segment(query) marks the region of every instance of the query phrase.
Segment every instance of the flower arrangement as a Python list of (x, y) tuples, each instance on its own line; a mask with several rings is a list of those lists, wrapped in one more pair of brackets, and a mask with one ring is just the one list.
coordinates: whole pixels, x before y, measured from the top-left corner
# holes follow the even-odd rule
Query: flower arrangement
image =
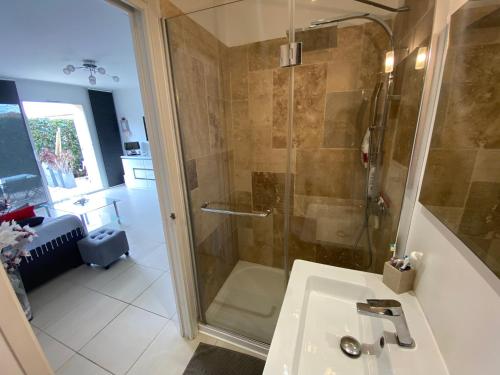
[(33, 240), (33, 238), (36, 234), (29, 226), (21, 227), (14, 221), (10, 222), (2, 222), (0, 225), (0, 259), (7, 272), (11, 273), (17, 270), (22, 260), (22, 258), (30, 255), (26, 248), (27, 244)]

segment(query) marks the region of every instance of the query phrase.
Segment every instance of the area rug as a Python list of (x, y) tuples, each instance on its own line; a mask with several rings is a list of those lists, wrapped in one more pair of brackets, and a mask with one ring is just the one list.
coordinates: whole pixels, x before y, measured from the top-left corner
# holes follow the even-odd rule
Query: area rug
[(211, 345), (200, 343), (192, 357), (183, 374), (186, 375), (262, 375), (265, 363), (265, 361), (246, 354), (241, 353), (231, 350)]

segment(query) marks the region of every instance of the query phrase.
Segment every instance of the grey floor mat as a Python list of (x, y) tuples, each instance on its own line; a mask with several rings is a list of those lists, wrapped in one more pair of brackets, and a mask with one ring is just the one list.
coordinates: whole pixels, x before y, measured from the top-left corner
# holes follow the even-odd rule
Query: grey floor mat
[(227, 349), (211, 345), (200, 343), (192, 357), (183, 374), (186, 375), (262, 375), (265, 363), (265, 361), (254, 357)]

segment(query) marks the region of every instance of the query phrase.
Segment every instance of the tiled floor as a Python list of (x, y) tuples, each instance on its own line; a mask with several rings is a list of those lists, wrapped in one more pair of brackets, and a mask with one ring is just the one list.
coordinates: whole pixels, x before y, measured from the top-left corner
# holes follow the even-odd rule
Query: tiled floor
[[(156, 194), (153, 190), (136, 190), (117, 187), (98, 194), (120, 199), (119, 207), (122, 223), (120, 227), (126, 230), (130, 248), (130, 257), (121, 259), (108, 270), (97, 267), (81, 266), (62, 275), (29, 294), (34, 316), (32, 326), (46, 355), (56, 374), (73, 375), (130, 374), (153, 374), (172, 375), (181, 374), (200, 341), (241, 350), (228, 344), (203, 335), (192, 341), (186, 340), (179, 336), (173, 288), (169, 271), (166, 245), (163, 237), (161, 219)], [(89, 216), (91, 226), (100, 226), (113, 217), (113, 212), (104, 210)]]

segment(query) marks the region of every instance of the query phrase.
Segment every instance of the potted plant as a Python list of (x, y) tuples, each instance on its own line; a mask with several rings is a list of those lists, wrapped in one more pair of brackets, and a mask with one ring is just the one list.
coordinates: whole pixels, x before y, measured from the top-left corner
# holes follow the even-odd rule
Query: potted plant
[(31, 256), (26, 249), (27, 244), (32, 241), (34, 236), (36, 236), (35, 232), (27, 226), (23, 227), (19, 226), (15, 221), (10, 222), (2, 222), (0, 225), (0, 259), (4, 268), (6, 271), (15, 292), (28, 320), (32, 320), (32, 313), (30, 304), (20, 275), (19, 268), (23, 257)]
[(45, 172), (48, 180), (49, 186), (68, 188), (76, 187), (76, 181), (74, 177), (72, 167), (73, 157), (70, 151), (62, 150), (57, 153), (53, 153), (50, 149), (45, 148), (41, 150), (39, 157), (41, 162), (49, 173)]

